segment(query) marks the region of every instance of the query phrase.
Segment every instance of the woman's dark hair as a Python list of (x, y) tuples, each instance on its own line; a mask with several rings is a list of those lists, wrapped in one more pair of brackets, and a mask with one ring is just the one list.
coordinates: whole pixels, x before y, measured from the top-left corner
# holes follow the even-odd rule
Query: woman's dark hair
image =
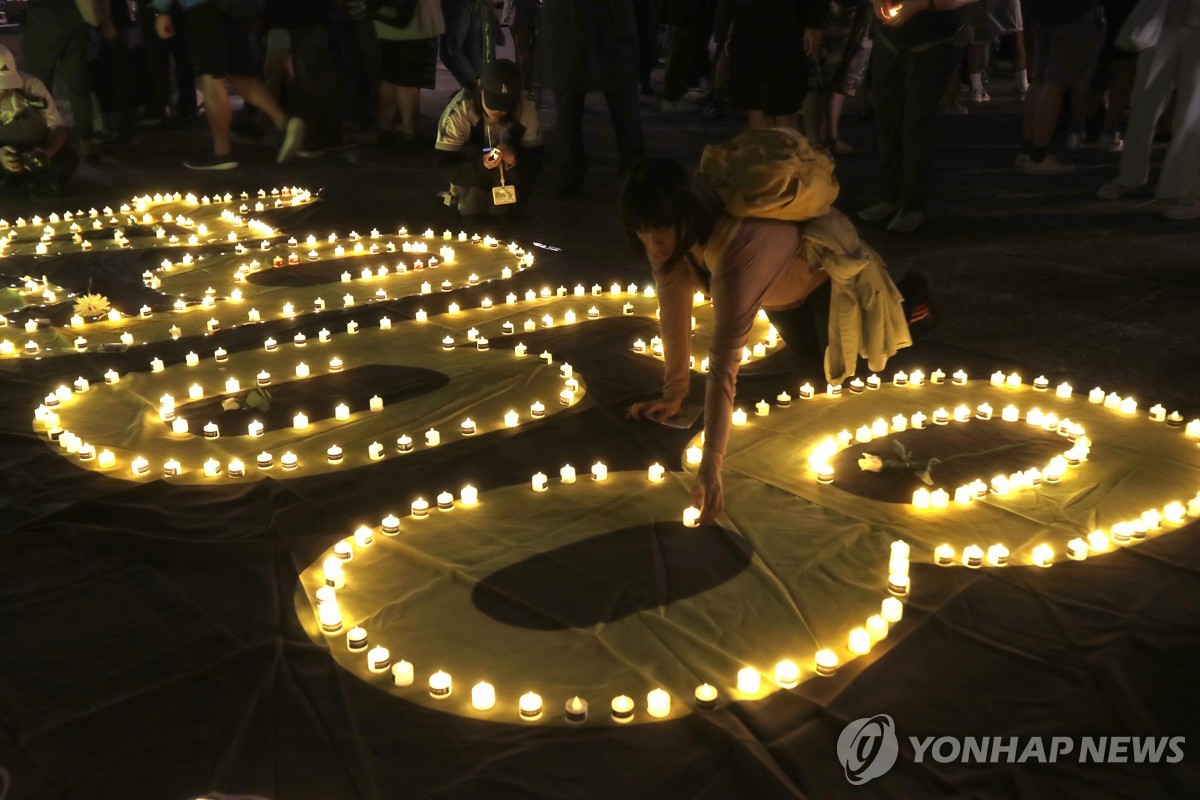
[(675, 228), (678, 243), (667, 264), (675, 264), (695, 245), (707, 242), (723, 212), (723, 205), (715, 193), (702, 183), (679, 162), (669, 158), (646, 158), (635, 163), (629, 170), (620, 198), (621, 220), (633, 251), (640, 256), (645, 256), (645, 249), (637, 234), (648, 229)]

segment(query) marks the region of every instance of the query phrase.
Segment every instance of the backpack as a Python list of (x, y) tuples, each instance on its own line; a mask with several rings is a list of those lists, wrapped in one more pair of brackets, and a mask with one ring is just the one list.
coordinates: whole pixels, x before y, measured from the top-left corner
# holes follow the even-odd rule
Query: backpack
[(698, 176), (722, 201), (726, 211), (733, 216), (798, 221), (809, 220), (827, 215), (840, 192), (832, 158), (814, 149), (804, 136), (791, 129), (773, 128), (747, 130), (726, 141), (707, 146), (702, 153)]

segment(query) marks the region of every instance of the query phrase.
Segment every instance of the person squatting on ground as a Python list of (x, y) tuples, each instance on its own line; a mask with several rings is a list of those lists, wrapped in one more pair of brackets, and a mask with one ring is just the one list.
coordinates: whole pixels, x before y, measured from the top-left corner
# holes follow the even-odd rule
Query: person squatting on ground
[(36, 196), (54, 196), (60, 193), (63, 185), (75, 172), (79, 158), (73, 149), (67, 146), (68, 132), (61, 119), (52, 95), (38, 78), (19, 72), (13, 55), (7, 48), (0, 46), (0, 183), (0, 192), (27, 191)]
[[(692, 295), (698, 290), (711, 296), (716, 327), (711, 342), (705, 399), (703, 456), (692, 492), (692, 503), (708, 523), (724, 510), (721, 470), (730, 429), (738, 370), (752, 325), (762, 308), (785, 342), (803, 359), (822, 364), (828, 382), (838, 385), (855, 373), (859, 356), (873, 369), (882, 369), (893, 354), (912, 343), (910, 327), (933, 327), (928, 279), (909, 273), (902, 282), (904, 293), (889, 279), (881, 256), (860, 240), (851, 221), (831, 206), (839, 191), (829, 156), (818, 153), (794, 130), (749, 130), (727, 143), (707, 148), (698, 177), (674, 159), (646, 159), (632, 168), (621, 196), (621, 217), (634, 252), (649, 258), (659, 299), (665, 382), (661, 399), (633, 404), (628, 413), (634, 418), (664, 421), (678, 414), (690, 387)], [(800, 153), (801, 176), (789, 174), (779, 181), (765, 181), (755, 194), (784, 219), (741, 215), (754, 213), (751, 202), (730, 199), (747, 187), (720, 183), (730, 162), (758, 151), (776, 156), (789, 148)], [(788, 210), (779, 211), (776, 200), (783, 200)]]
[[(439, 121), (435, 147), (439, 154), (439, 170), (450, 182), (450, 189), (442, 195), (448, 205), (456, 206), (463, 216), (507, 214), (528, 199), (543, 158), (542, 134), (535, 104), (522, 90), (521, 73), (516, 64), (508, 60), (498, 60), (486, 66), (480, 78), (472, 85), (462, 89), (451, 98)], [(493, 190), (502, 186), (515, 190), (515, 202), (505, 202), (504, 191), (497, 197)]]

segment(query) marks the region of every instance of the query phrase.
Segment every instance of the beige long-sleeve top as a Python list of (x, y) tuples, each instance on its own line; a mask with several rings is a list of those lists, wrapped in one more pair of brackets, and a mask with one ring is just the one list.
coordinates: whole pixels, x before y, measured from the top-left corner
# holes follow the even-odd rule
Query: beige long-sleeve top
[(789, 221), (727, 217), (721, 221), (706, 246), (700, 262), (690, 256), (676, 264), (655, 267), (654, 274), (660, 309), (660, 335), (663, 341), (665, 368), (664, 399), (683, 399), (690, 386), (691, 312), (694, 293), (698, 290), (711, 295), (716, 323), (709, 355), (709, 369), (705, 403), (705, 460), (711, 468), (720, 469), (723, 460), (731, 423), (737, 376), (745, 344), (759, 309), (782, 310), (795, 307), (829, 279), (825, 272), (810, 265), (805, 255), (804, 239), (801, 224)]

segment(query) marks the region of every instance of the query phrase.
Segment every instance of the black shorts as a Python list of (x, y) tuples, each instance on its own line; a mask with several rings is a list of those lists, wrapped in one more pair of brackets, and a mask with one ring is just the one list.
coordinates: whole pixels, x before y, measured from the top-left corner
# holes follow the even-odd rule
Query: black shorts
[(383, 81), (399, 86), (428, 89), (435, 89), (435, 83), (438, 47), (438, 38), (396, 41), (380, 39), (380, 73)]
[(195, 73), (221, 79), (230, 76), (261, 76), (261, 69), (251, 42), (249, 28), (245, 22), (234, 19), (220, 11), (212, 2), (204, 2), (187, 10), (190, 46)]

